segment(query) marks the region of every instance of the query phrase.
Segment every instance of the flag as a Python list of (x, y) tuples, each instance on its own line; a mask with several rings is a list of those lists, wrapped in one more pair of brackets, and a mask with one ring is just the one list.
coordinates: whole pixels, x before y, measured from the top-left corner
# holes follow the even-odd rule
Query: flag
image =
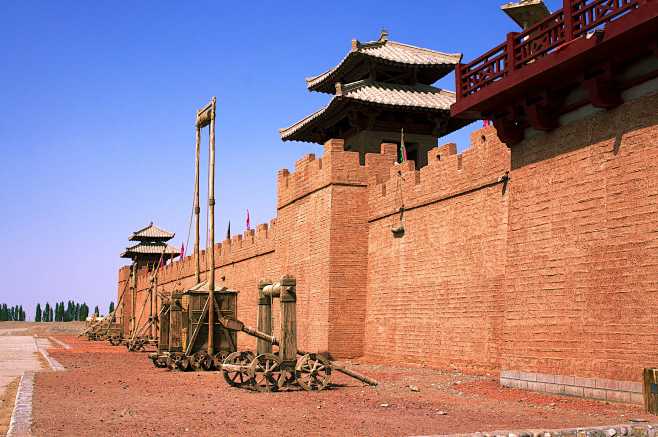
[(180, 257), (182, 260), (185, 256), (185, 247), (183, 242), (181, 245), (180, 253)]
[(229, 219), (228, 226), (226, 235), (226, 239), (229, 240), (231, 239), (231, 230), (230, 221)]
[(246, 221), (246, 229), (248, 230), (252, 229), (250, 227), (250, 216), (249, 211), (247, 208)]
[(399, 155), (400, 163), (407, 161), (407, 153), (406, 148), (404, 142), (404, 130), (402, 127), (401, 132), (400, 153)]
[(488, 120), (483, 120), (483, 127), (488, 127), (490, 125), (490, 121)]

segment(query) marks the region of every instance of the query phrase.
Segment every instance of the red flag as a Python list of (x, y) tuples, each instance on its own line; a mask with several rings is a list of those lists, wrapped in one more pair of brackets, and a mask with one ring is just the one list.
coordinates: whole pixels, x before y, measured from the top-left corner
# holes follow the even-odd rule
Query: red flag
[(249, 211), (247, 208), (246, 223), (246, 229), (248, 230), (252, 229), (250, 227), (250, 216)]
[(180, 257), (181, 259), (185, 257), (185, 247), (183, 242), (181, 245), (180, 253)]

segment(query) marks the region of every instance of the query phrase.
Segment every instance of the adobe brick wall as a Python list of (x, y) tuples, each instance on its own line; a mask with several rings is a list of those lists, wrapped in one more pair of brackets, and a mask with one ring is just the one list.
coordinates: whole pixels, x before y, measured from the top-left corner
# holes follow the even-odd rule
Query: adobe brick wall
[[(504, 281), (508, 198), (505, 185), (501, 179), (509, 169), (509, 151), (498, 139), (493, 128), (474, 132), (470, 149), (457, 156), (454, 143), (428, 152), (429, 165), (416, 172), (411, 162), (391, 168), (390, 178), (382, 184), (372, 186), (369, 191), (368, 278), (367, 316), (365, 329), (366, 355), (377, 360), (423, 364), (444, 368), (451, 366), (491, 370), (497, 368), (502, 337), (501, 326), (503, 316), (500, 296)], [(390, 228), (400, 225), (398, 210), (403, 203), (406, 210), (402, 221), (405, 232), (403, 238), (394, 238)]]
[(501, 368), (505, 370), (640, 382), (642, 367), (654, 367), (658, 357), (658, 185), (658, 94), (629, 102), (613, 110), (603, 112), (526, 140), (513, 148), (512, 161), (504, 310)]

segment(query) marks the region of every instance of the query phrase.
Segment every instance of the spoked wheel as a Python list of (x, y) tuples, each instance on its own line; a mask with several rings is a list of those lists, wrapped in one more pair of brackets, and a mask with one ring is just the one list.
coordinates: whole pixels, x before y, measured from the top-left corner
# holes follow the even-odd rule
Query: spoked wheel
[(249, 375), (251, 379), (252, 386), (258, 391), (263, 392), (277, 391), (279, 387), (279, 381), (282, 375), (281, 363), (277, 355), (266, 353), (257, 356), (251, 363), (249, 369)]
[(179, 368), (178, 362), (182, 359), (182, 353), (178, 352), (172, 352), (166, 359), (166, 363), (167, 367), (171, 370), (175, 370)]
[(296, 388), (296, 373), (295, 369), (290, 368), (286, 368), (281, 370), (281, 376), (278, 382), (278, 391), (288, 391)]
[(118, 346), (121, 344), (122, 340), (120, 336), (111, 336), (108, 340), (111, 345), (114, 346)]
[(186, 371), (192, 370), (192, 368), (191, 357), (186, 356), (182, 355), (180, 359), (177, 362), (177, 366), (179, 370)]
[(248, 351), (244, 352), (234, 352), (228, 355), (222, 364), (222, 370), (224, 378), (228, 384), (234, 387), (241, 387), (250, 382), (251, 380), (246, 370), (240, 370), (225, 368), (224, 365), (242, 366), (244, 368), (249, 365), (254, 358), (253, 354)]
[(331, 376), (331, 365), (328, 359), (319, 354), (312, 353), (304, 355), (298, 362), (295, 371), (297, 383), (304, 389), (309, 391), (314, 390), (322, 390), (327, 387), (330, 382)]
[(199, 351), (192, 355), (190, 359), (192, 367), (196, 370), (211, 370), (213, 361), (206, 351)]
[(213, 369), (217, 370), (221, 370), (223, 362), (227, 358), (228, 354), (226, 351), (220, 351), (216, 353), (215, 353), (212, 360), (212, 365)]
[(132, 352), (139, 351), (143, 351), (145, 350), (144, 345), (144, 340), (139, 338), (134, 339), (136, 340), (129, 340), (126, 344), (128, 351)]

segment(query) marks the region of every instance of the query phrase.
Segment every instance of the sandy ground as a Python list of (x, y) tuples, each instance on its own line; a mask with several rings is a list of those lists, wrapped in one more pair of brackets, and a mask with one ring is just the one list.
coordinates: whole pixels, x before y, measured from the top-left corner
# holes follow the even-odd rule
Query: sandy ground
[(4, 391), (0, 392), (0, 435), (5, 435), (8, 429), (14, 405), (14, 402), (20, 378), (17, 377), (7, 384)]
[[(366, 365), (355, 365), (355, 369), (380, 380), (378, 388), (365, 387), (356, 381), (338, 374), (334, 379), (338, 386), (322, 392), (257, 393), (229, 387), (218, 372), (175, 372), (154, 368), (144, 353), (128, 353), (126, 349), (99, 342), (89, 342), (69, 336), (59, 336), (61, 340), (72, 346), (71, 350), (51, 349), (50, 354), (67, 368), (66, 372), (38, 373), (36, 377), (33, 432), (37, 435), (62, 436), (112, 436), (116, 435), (185, 436), (227, 435), (232, 436), (292, 435), (311, 436), (399, 436), (499, 430), (504, 429), (556, 428), (627, 423), (631, 418), (656, 419), (644, 414), (640, 406), (609, 403), (537, 394), (500, 387), (491, 377), (479, 377), (419, 368)], [(418, 388), (417, 392), (410, 389), (412, 385)]]
[(85, 328), (85, 322), (50, 322), (46, 323), (38, 322), (0, 322), (0, 336), (4, 336), (29, 335), (27, 336), (37, 335), (42, 337), (49, 336), (54, 334), (59, 335), (76, 335)]
[(39, 348), (50, 348), (51, 342), (45, 337), (35, 338), (34, 335), (49, 336), (53, 333), (60, 334), (77, 332), (81, 329), (82, 323), (41, 323), (19, 322), (0, 322), (0, 435), (4, 435), (7, 430), (13, 409), (18, 383), (22, 374), (27, 371), (38, 371), (49, 368), (49, 364), (42, 354), (38, 352)]

